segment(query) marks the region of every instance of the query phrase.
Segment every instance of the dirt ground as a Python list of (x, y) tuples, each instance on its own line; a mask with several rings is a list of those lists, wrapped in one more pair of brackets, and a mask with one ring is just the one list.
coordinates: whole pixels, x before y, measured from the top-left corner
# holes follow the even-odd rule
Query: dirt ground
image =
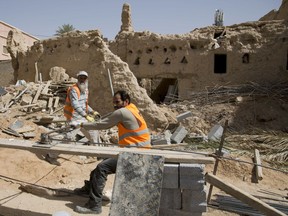
[[(93, 170), (99, 162), (97, 158), (73, 156), (74, 155), (60, 155), (58, 160), (61, 164), (61, 166), (52, 165), (45, 161), (43, 155), (37, 155), (28, 151), (4, 148), (0, 148), (0, 215), (6, 216), (15, 215), (28, 216), (55, 215), (59, 216), (62, 210), (74, 216), (80, 215), (73, 211), (74, 205), (84, 205), (87, 199), (86, 197), (77, 196), (71, 192), (74, 188), (82, 186), (85, 179), (88, 179), (91, 170)], [(287, 104), (280, 103), (273, 101), (268, 101), (263, 99), (257, 101), (257, 107), (254, 102), (245, 104), (228, 104), (210, 105), (199, 107), (195, 106), (189, 102), (180, 102), (176, 104), (162, 106), (163, 112), (168, 113), (170, 118), (171, 122), (175, 122), (177, 114), (190, 110), (194, 115), (182, 123), (189, 131), (190, 134), (207, 134), (212, 125), (217, 123), (223, 125), (225, 119), (229, 119), (229, 134), (234, 133), (245, 133), (253, 128), (264, 131), (271, 130), (279, 130), (285, 133), (288, 124), (287, 111)], [(263, 169), (263, 180), (258, 183), (253, 183), (253, 165), (241, 163), (233, 160), (224, 160), (220, 162), (217, 174), (222, 180), (242, 189), (251, 194), (258, 194), (263, 195), (259, 191), (264, 190), (287, 196), (288, 190), (288, 175), (284, 173), (268, 169)], [(25, 119), (25, 125), (33, 126), (36, 137), (30, 140), (39, 140), (41, 132), (46, 130), (32, 122), (33, 115), (42, 115), (43, 113), (35, 113), (30, 116), (22, 112), (12, 110), (0, 114), (1, 128), (6, 127), (17, 119)], [(234, 213), (219, 210), (209, 207), (208, 211), (205, 215), (210, 216), (239, 215)], [(22, 191), (19, 186), (37, 185), (44, 189), (41, 191), (34, 191), (31, 193)], [(236, 152), (231, 153), (229, 156), (236, 159), (252, 162), (252, 158), (246, 155), (241, 156)], [(111, 191), (113, 186), (114, 176), (110, 175), (105, 190)], [(102, 216), (107, 216), (109, 213), (109, 203), (105, 202), (103, 208)], [(0, 138), (14, 139), (16, 143), (18, 138), (2, 132)], [(48, 194), (54, 189), (58, 189), (63, 192), (56, 195)], [(206, 172), (212, 172), (214, 165), (206, 165)], [(213, 194), (224, 193), (214, 187)], [(268, 109), (271, 112), (264, 112)], [(216, 199), (213, 195), (212, 199)]]

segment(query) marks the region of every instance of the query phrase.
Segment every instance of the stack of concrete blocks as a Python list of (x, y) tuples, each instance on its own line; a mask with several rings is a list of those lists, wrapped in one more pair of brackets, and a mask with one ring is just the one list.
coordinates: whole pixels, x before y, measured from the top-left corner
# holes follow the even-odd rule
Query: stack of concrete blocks
[(201, 164), (173, 163), (165, 163), (164, 168), (162, 188), (160, 204), (159, 216), (200, 216), (207, 211), (206, 190), (205, 182), (204, 177), (204, 171), (205, 165)]

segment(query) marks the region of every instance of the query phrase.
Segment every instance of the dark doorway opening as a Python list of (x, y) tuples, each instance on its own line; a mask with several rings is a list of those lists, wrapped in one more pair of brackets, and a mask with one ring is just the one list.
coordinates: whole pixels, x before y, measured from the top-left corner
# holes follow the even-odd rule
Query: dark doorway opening
[(227, 55), (225, 54), (215, 54), (214, 57), (214, 73), (220, 74), (228, 72), (227, 71)]
[(158, 104), (163, 103), (163, 102), (171, 97), (173, 100), (173, 97), (177, 97), (178, 96), (177, 79), (165, 78), (161, 79), (153, 79), (152, 82), (152, 89), (151, 98), (154, 102)]

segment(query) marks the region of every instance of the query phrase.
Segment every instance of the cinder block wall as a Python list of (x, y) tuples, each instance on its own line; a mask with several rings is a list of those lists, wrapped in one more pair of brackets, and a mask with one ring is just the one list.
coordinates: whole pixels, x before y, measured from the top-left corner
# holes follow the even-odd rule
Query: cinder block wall
[(160, 205), (159, 216), (192, 216), (199, 216), (203, 213), (207, 211), (206, 193), (206, 189), (204, 177), (204, 171), (205, 165), (201, 164), (174, 163), (165, 163), (164, 170), (162, 188)]

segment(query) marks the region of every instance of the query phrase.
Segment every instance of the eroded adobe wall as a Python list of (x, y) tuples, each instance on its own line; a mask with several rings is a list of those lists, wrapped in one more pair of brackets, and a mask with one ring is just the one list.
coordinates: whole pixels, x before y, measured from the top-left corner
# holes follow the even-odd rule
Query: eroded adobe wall
[[(39, 42), (34, 45), (26, 52), (19, 51), (15, 58), (18, 64), (14, 66), (14, 70), (18, 70), (16, 80), (35, 81), (36, 74), (35, 63), (36, 61), (38, 71), (42, 76), (42, 80), (45, 81), (50, 79), (49, 73), (51, 68), (60, 67), (66, 69), (66, 73), (71, 77), (75, 77), (78, 71), (83, 70), (87, 71), (89, 75), (90, 106), (99, 111), (102, 115), (112, 111), (112, 96), (108, 73), (108, 69), (110, 70), (114, 92), (121, 89), (128, 91), (132, 98), (132, 102), (136, 104), (142, 112), (148, 124), (151, 129), (162, 128), (167, 127), (167, 120), (165, 116), (147, 95), (146, 90), (139, 86), (135, 77), (129, 68), (127, 64), (109, 50), (106, 44), (103, 40), (100, 31), (96, 31), (78, 32), (72, 32), (57, 38), (53, 38)], [(13, 33), (10, 40), (13, 41)]]
[[(173, 78), (178, 80), (179, 96), (184, 99), (189, 98), (189, 91), (204, 90), (206, 86), (242, 84), (248, 82), (266, 83), (269, 82), (274, 83), (287, 81), (287, 57), (288, 37), (287, 24), (283, 21), (257, 21), (239, 24), (231, 26), (221, 27), (212, 26), (195, 30), (187, 34), (181, 35), (160, 35), (149, 32), (125, 32), (117, 35), (116, 40), (110, 43), (110, 49), (124, 61), (127, 62), (131, 70), (137, 78)], [(225, 73), (217, 73), (214, 68), (216, 63), (215, 55), (226, 55), (226, 69)], [(219, 48), (215, 47), (216, 41)]]

